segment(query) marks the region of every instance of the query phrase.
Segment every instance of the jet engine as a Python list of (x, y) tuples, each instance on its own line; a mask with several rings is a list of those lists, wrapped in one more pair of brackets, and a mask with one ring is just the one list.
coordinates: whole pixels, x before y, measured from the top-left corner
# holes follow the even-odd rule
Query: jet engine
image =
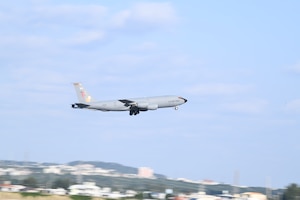
[(155, 110), (159, 107), (158, 106), (157, 104), (150, 104), (146, 102), (140, 102), (142, 103), (138, 103), (137, 106), (140, 110)]
[(145, 102), (139, 102), (141, 103), (137, 103), (137, 107), (141, 109), (148, 109), (148, 107), (149, 103)]

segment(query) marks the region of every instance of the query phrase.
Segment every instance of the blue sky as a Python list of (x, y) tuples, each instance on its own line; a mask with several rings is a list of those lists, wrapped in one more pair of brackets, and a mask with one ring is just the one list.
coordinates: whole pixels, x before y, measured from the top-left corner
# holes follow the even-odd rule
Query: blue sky
[[(13, 0), (0, 2), (1, 113), (1, 134), (0, 159), (6, 159), (64, 163), (76, 160), (114, 162), (135, 167), (147, 166), (153, 168), (155, 172), (174, 178), (188, 178), (194, 180), (209, 179), (226, 183), (233, 183), (234, 172), (239, 171), (241, 185), (265, 186), (267, 179), (273, 187), (284, 187), (293, 182), (300, 183), (299, 143), (300, 117), (300, 57), (299, 1), (188, 1), (63, 1), (34, 0), (20, 1)], [(187, 98), (188, 102), (177, 111), (166, 109), (150, 111), (131, 118), (127, 112), (99, 112), (71, 109), (71, 104), (77, 101), (72, 82), (81, 82), (95, 99), (104, 100), (173, 94)]]

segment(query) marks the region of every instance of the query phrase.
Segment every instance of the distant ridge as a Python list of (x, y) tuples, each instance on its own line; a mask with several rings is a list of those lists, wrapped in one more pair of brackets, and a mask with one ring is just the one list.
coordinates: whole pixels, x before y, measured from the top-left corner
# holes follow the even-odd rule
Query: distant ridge
[[(72, 166), (83, 164), (90, 164), (96, 167), (109, 170), (114, 170), (119, 173), (124, 174), (137, 174), (138, 172), (138, 168), (126, 166), (121, 164), (111, 162), (97, 161), (70, 161), (72, 162), (64, 163), (64, 164)], [(34, 166), (41, 165), (45, 166), (56, 165), (61, 165), (61, 163), (51, 163), (47, 162), (43, 163), (35, 162), (29, 161), (31, 162), (25, 161), (20, 161), (4, 160), (0, 160), (0, 166), (10, 166), (14, 165), (23, 166)], [(158, 178), (166, 178), (166, 176), (161, 174), (153, 174)]]
[[(200, 188), (199, 183), (185, 181), (183, 180), (168, 179), (165, 175), (155, 174), (158, 179), (137, 178), (139, 177), (113, 176), (91, 175), (84, 175), (82, 181), (95, 182), (98, 187), (110, 187), (116, 190), (123, 190), (125, 189), (139, 191), (155, 191), (160, 192), (165, 191), (166, 188), (172, 188), (177, 193), (191, 193), (198, 192)], [(0, 160), (0, 168), (28, 168), (33, 172), (30, 176), (36, 179), (39, 184), (42, 185), (46, 183), (48, 184), (50, 179), (53, 182), (58, 179), (67, 179), (76, 184), (77, 179), (77, 175), (67, 174), (58, 175), (51, 173), (47, 174), (43, 173), (43, 168), (53, 165), (67, 165), (72, 166), (80, 164), (90, 164), (96, 167), (109, 170), (113, 170), (118, 173), (125, 174), (135, 174), (138, 172), (138, 168), (125, 166), (117, 163), (97, 161), (74, 161), (67, 163), (47, 163), (4, 160)], [(235, 186), (228, 184), (221, 183), (216, 185), (205, 185), (205, 192), (210, 195), (214, 195), (221, 194), (223, 190), (231, 192)], [(0, 176), (0, 181), (12, 181), (13, 184), (22, 184), (22, 180), (29, 176), (25, 175), (19, 175), (22, 176), (17, 179), (12, 176)], [(266, 187), (239, 187), (239, 192), (255, 192), (266, 193)], [(277, 196), (283, 193), (284, 189), (273, 189), (272, 194)]]
[(137, 174), (138, 170), (137, 168), (126, 166), (116, 163), (109, 162), (97, 161), (73, 161), (66, 164), (72, 166), (84, 164), (90, 164), (95, 166), (96, 167), (104, 169), (111, 169), (116, 171), (120, 173), (127, 174)]
[[(138, 172), (138, 168), (126, 166), (116, 163), (111, 162), (95, 161), (73, 161), (66, 164), (73, 166), (83, 164), (90, 164), (95, 166), (96, 167), (104, 169), (111, 169), (116, 171), (117, 172), (124, 174), (137, 174)], [(166, 178), (166, 176), (161, 174), (153, 174), (158, 178)]]

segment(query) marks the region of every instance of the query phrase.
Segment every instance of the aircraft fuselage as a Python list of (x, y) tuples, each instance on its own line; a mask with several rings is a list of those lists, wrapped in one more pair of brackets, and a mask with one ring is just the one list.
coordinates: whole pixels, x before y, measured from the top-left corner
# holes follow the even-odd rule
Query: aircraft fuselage
[(151, 97), (139, 98), (127, 99), (135, 103), (127, 105), (122, 102), (119, 100), (105, 101), (103, 101), (93, 102), (86, 105), (89, 105), (83, 108), (105, 111), (126, 111), (130, 110), (131, 106), (136, 106), (142, 111), (151, 110), (155, 110), (159, 108), (175, 107), (180, 105), (186, 102), (183, 98), (180, 98), (176, 96), (160, 96), (156, 97)]

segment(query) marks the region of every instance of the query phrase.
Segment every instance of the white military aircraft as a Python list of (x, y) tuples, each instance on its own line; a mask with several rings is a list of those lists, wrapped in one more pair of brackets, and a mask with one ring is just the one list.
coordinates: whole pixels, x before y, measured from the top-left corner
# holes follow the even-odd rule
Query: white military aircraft
[(91, 97), (88, 93), (83, 87), (81, 83), (73, 83), (79, 102), (72, 104), (72, 108), (89, 109), (93, 110), (108, 111), (129, 111), (129, 115), (136, 115), (140, 113), (140, 111), (156, 110), (156, 109), (161, 108), (174, 107), (176, 111), (179, 105), (186, 103), (187, 99), (181, 97), (175, 96), (163, 96), (151, 97), (137, 98), (123, 99), (107, 101), (97, 101)]

